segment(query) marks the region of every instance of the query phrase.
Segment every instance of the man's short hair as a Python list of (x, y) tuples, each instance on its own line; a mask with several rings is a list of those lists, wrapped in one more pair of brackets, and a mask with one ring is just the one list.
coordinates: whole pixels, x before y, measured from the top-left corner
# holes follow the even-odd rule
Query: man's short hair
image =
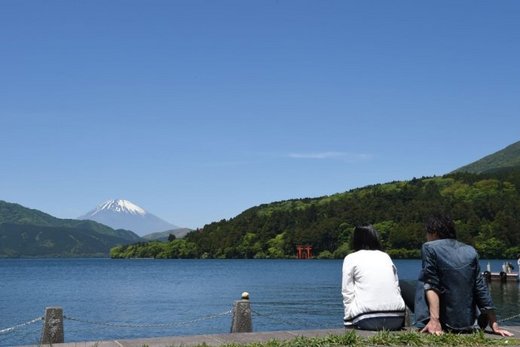
[(453, 221), (449, 216), (441, 215), (434, 215), (429, 218), (426, 224), (426, 231), (429, 233), (437, 233), (440, 239), (456, 239), (456, 234), (455, 225)]

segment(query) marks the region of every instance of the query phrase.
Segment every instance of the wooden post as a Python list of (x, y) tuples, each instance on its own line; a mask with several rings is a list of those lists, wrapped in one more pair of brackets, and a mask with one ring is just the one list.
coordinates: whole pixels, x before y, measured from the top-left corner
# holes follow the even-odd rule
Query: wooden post
[(307, 255), (306, 259), (311, 259), (312, 257), (312, 246), (306, 246), (305, 249), (307, 253)]
[(45, 318), (42, 336), (40, 344), (49, 344), (64, 343), (63, 313), (63, 309), (60, 307), (47, 307), (45, 311)]
[(411, 317), (412, 313), (409, 307), (407, 306), (405, 306), (405, 316), (404, 327), (410, 328), (411, 326), (412, 328), (412, 321)]
[(232, 313), (232, 320), (231, 333), (253, 332), (252, 323), (252, 319), (250, 303), (249, 298), (249, 293), (245, 292), (241, 294), (243, 299), (235, 301)]

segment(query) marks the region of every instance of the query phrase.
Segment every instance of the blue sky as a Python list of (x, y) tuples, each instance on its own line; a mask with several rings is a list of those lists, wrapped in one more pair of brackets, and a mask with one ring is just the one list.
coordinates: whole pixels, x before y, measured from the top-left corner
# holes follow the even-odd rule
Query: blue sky
[(444, 174), (520, 140), (520, 1), (424, 1), (269, 0), (255, 1), (185, 0), (110, 0), (68, 1), (4, 0), (0, 1), (0, 200), (14, 202), (64, 218), (75, 218), (110, 198), (125, 198), (172, 223), (193, 228), (236, 215), (249, 207), (274, 201), (328, 195), (371, 184)]

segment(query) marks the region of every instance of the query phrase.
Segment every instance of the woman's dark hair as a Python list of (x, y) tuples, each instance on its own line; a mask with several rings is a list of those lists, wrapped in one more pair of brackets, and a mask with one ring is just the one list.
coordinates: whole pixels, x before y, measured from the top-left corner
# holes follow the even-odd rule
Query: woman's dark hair
[(437, 233), (440, 239), (456, 239), (456, 234), (455, 225), (453, 221), (449, 216), (443, 215), (434, 215), (429, 218), (426, 224), (425, 228), (428, 233)]
[(375, 228), (371, 225), (365, 225), (363, 226), (356, 226), (354, 230), (352, 241), (352, 247), (354, 251), (365, 250), (382, 250), (382, 246), (380, 241), (379, 234)]

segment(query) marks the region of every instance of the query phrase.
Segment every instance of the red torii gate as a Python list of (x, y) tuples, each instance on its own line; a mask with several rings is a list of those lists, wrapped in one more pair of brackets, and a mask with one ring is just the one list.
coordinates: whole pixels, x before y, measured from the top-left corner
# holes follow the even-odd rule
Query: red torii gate
[(297, 245), (297, 259), (311, 259), (312, 257), (312, 246), (308, 245)]

